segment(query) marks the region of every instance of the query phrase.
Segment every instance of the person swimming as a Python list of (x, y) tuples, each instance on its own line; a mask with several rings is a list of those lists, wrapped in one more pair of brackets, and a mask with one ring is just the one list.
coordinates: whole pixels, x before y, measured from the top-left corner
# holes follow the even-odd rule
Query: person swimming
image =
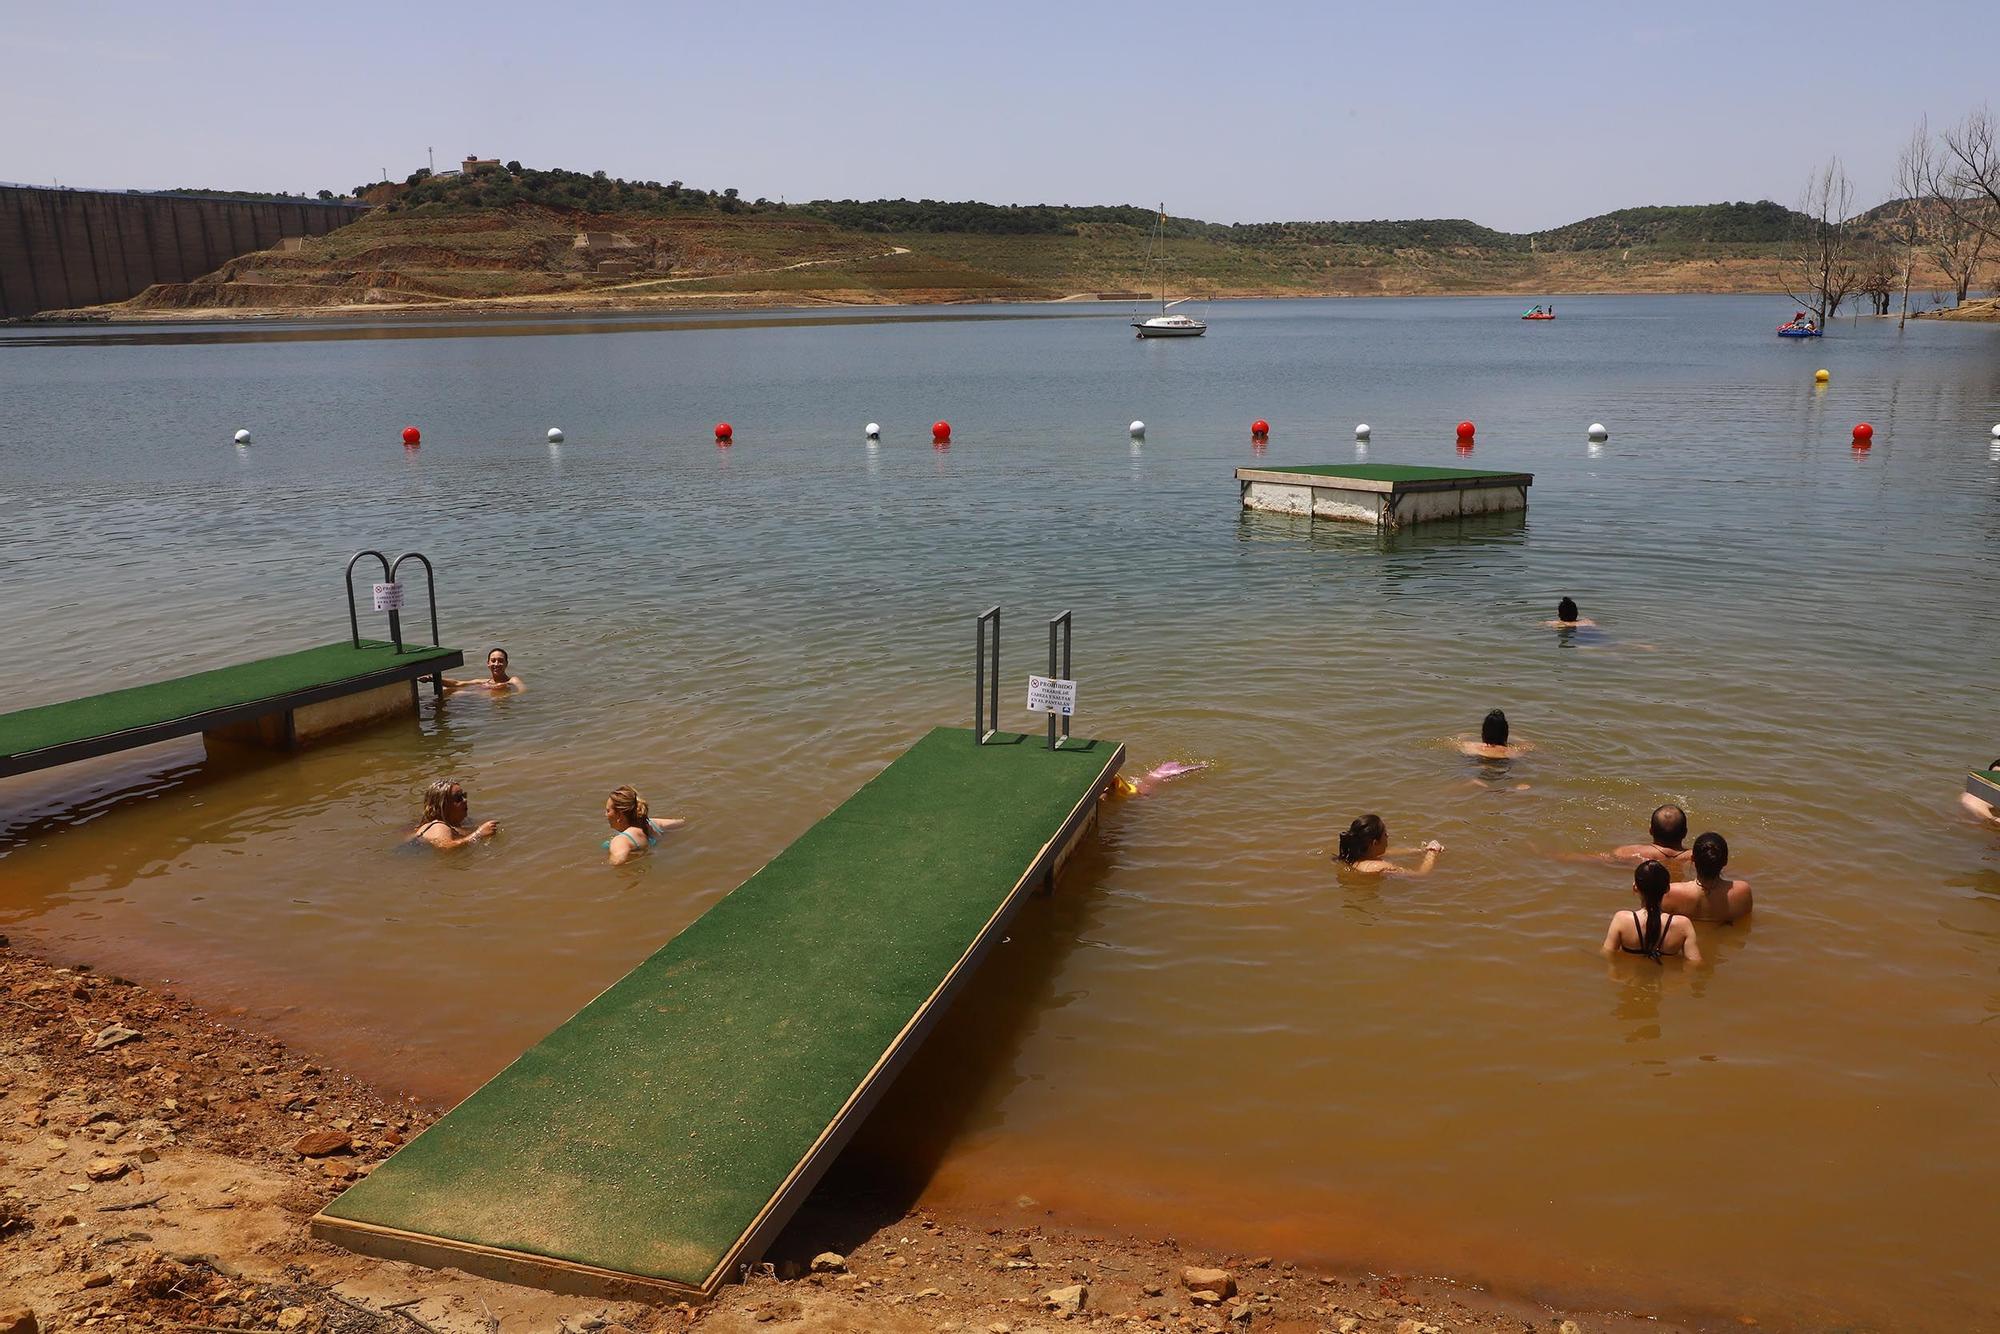
[(1685, 811), (1677, 805), (1669, 803), (1658, 807), (1652, 813), (1649, 823), (1649, 842), (1644, 844), (1623, 845), (1602, 856), (1602, 860), (1614, 865), (1631, 865), (1647, 860), (1654, 860), (1669, 865), (1678, 865), (1690, 860), (1690, 853), (1682, 846), (1686, 838), (1687, 818)]
[(1566, 596), (1559, 600), (1555, 619), (1543, 623), (1545, 627), (1561, 629), (1595, 628), (1596, 622), (1580, 616), (1577, 602)]
[(1678, 955), (1697, 965), (1701, 960), (1695, 929), (1687, 917), (1667, 912), (1662, 905), (1669, 888), (1670, 875), (1666, 866), (1649, 858), (1634, 869), (1634, 891), (1643, 904), (1643, 917), (1640, 910), (1621, 910), (1613, 915), (1600, 952), (1610, 958), (1620, 953), (1641, 955), (1662, 963), (1665, 956)]
[(607, 822), (615, 832), (602, 846), (608, 851), (610, 865), (620, 865), (638, 853), (647, 851), (662, 833), (685, 826), (686, 820), (677, 818), (657, 819), (650, 817), (647, 803), (632, 786), (626, 785), (615, 789), (606, 799), (605, 814)]
[(1534, 747), (1528, 742), (1510, 742), (1510, 725), (1503, 710), (1493, 709), (1482, 720), (1479, 742), (1462, 741), (1458, 743), (1461, 753), (1470, 757), (1493, 760), (1516, 758)]
[(1211, 765), (1211, 761), (1164, 761), (1137, 779), (1126, 778), (1122, 773), (1114, 776), (1113, 781), (1103, 790), (1103, 800), (1114, 797), (1140, 797), (1149, 795), (1161, 785), (1175, 778), (1206, 769)]
[(1665, 900), (1666, 909), (1686, 915), (1690, 920), (1728, 924), (1748, 915), (1753, 907), (1751, 887), (1748, 881), (1732, 879), (1722, 874), (1729, 858), (1728, 844), (1721, 834), (1706, 831), (1693, 841), (1691, 852), (1694, 879), (1671, 885)]
[(1430, 873), (1444, 847), (1434, 839), (1423, 846), (1421, 864), (1413, 869), (1385, 860), (1391, 855), (1406, 855), (1413, 850), (1390, 850), (1387, 827), (1378, 815), (1370, 813), (1354, 820), (1348, 829), (1339, 835), (1336, 859), (1362, 874), (1420, 875)]
[(451, 779), (438, 779), (428, 785), (423, 796), (423, 822), (403, 840), (403, 846), (428, 845), (443, 850), (453, 850), (493, 838), (499, 831), (498, 821), (488, 819), (469, 831), (461, 827), (469, 810), (469, 799), (463, 785)]
[(517, 694), (525, 691), (525, 686), (519, 677), (511, 674), (508, 654), (504, 648), (494, 647), (487, 655), (488, 676), (482, 678), (467, 680), (443, 677), (443, 683), (448, 693), (468, 689), (482, 690), (496, 694)]

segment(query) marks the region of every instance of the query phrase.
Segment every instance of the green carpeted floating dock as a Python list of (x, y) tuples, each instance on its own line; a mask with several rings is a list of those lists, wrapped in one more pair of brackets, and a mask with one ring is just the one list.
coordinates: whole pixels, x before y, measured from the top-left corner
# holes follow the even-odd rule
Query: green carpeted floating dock
[(1973, 770), (1968, 775), (1965, 792), (2000, 808), (2000, 770)]
[(1276, 465), (1236, 468), (1242, 508), (1322, 519), (1373, 524), (1392, 528), (1422, 522), (1525, 510), (1533, 474), (1415, 465), (1357, 463), (1334, 465)]
[(290, 743), (306, 731), (329, 730), (371, 717), (349, 698), (385, 692), (365, 707), (395, 706), (395, 687), (463, 664), (459, 650), (427, 646), (407, 646), (399, 652), (392, 644), (373, 641), (342, 642), (145, 685), (0, 715), (0, 776), (22, 773), (196, 733), (226, 733), (273, 720), (283, 725), (270, 739)]
[(1048, 879), (1086, 830), (1124, 755), (1114, 742), (1071, 740), (1049, 751), (1041, 738), (999, 733), (979, 746), (969, 730), (937, 728), (667, 944), (313, 1219), (313, 1234), (361, 1252), (602, 1297), (702, 1298), (767, 1246), (1032, 889)]

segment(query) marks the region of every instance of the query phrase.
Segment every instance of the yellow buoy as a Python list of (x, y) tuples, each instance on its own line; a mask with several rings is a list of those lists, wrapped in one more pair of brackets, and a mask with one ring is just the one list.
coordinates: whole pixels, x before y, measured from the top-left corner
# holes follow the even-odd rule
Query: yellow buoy
[(1830, 373), (1825, 369), (1820, 369), (1815, 372), (1814, 380), (1818, 383), (1827, 383), (1830, 379)]

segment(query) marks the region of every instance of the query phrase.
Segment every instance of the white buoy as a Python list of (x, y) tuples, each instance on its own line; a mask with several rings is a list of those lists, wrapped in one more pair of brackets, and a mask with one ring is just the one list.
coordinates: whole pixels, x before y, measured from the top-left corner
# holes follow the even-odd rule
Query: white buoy
[(1996, 424), (1992, 429), (1991, 435), (1995, 438), (2000, 440), (2000, 424)]
[(879, 438), (881, 429), (878, 423), (870, 422), (865, 425), (865, 437), (872, 440)]
[(1588, 428), (1588, 439), (1601, 441), (1608, 438), (1608, 429), (1601, 423), (1593, 421)]
[[(252, 443), (252, 433), (247, 429), (237, 429), (233, 435), (234, 442), (238, 444), (247, 444)], [(1996, 427), (1996, 435), (2000, 435), (2000, 427)]]
[(1128, 431), (1130, 436), (1135, 439), (1142, 439), (1146, 433), (1146, 424), (1140, 420), (1134, 420), (1129, 424)]
[(1371, 435), (1371, 429), (1369, 425), (1365, 423), (1361, 423), (1356, 425), (1354, 432), (1355, 439), (1363, 441), (1368, 440)]
[(560, 427), (550, 427), (546, 433), (547, 440), (551, 443), (561, 443), (564, 438), (564, 433)]

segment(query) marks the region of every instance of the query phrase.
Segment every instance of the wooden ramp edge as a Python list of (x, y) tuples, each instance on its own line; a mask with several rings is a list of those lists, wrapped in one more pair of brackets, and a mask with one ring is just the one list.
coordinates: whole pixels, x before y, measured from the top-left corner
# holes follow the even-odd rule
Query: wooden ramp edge
[[(812, 1144), (698, 1284), (331, 1214), (339, 1198), (309, 1220), (311, 1236), (372, 1257), (443, 1268), (560, 1293), (615, 1300), (705, 1301), (742, 1266), (757, 1259), (781, 1231), (997, 942), (1025, 899), (1040, 886), (1053, 886), (1065, 863), (1094, 826), (1101, 800), (1124, 762), (1123, 744), (1078, 739), (1069, 747), (1102, 749), (1098, 770), (1059, 826), (1041, 845), (960, 954), (895, 1035)], [(1041, 747), (1040, 736), (996, 734), (996, 740)], [(487, 1087), (507, 1076), (505, 1069)]]

